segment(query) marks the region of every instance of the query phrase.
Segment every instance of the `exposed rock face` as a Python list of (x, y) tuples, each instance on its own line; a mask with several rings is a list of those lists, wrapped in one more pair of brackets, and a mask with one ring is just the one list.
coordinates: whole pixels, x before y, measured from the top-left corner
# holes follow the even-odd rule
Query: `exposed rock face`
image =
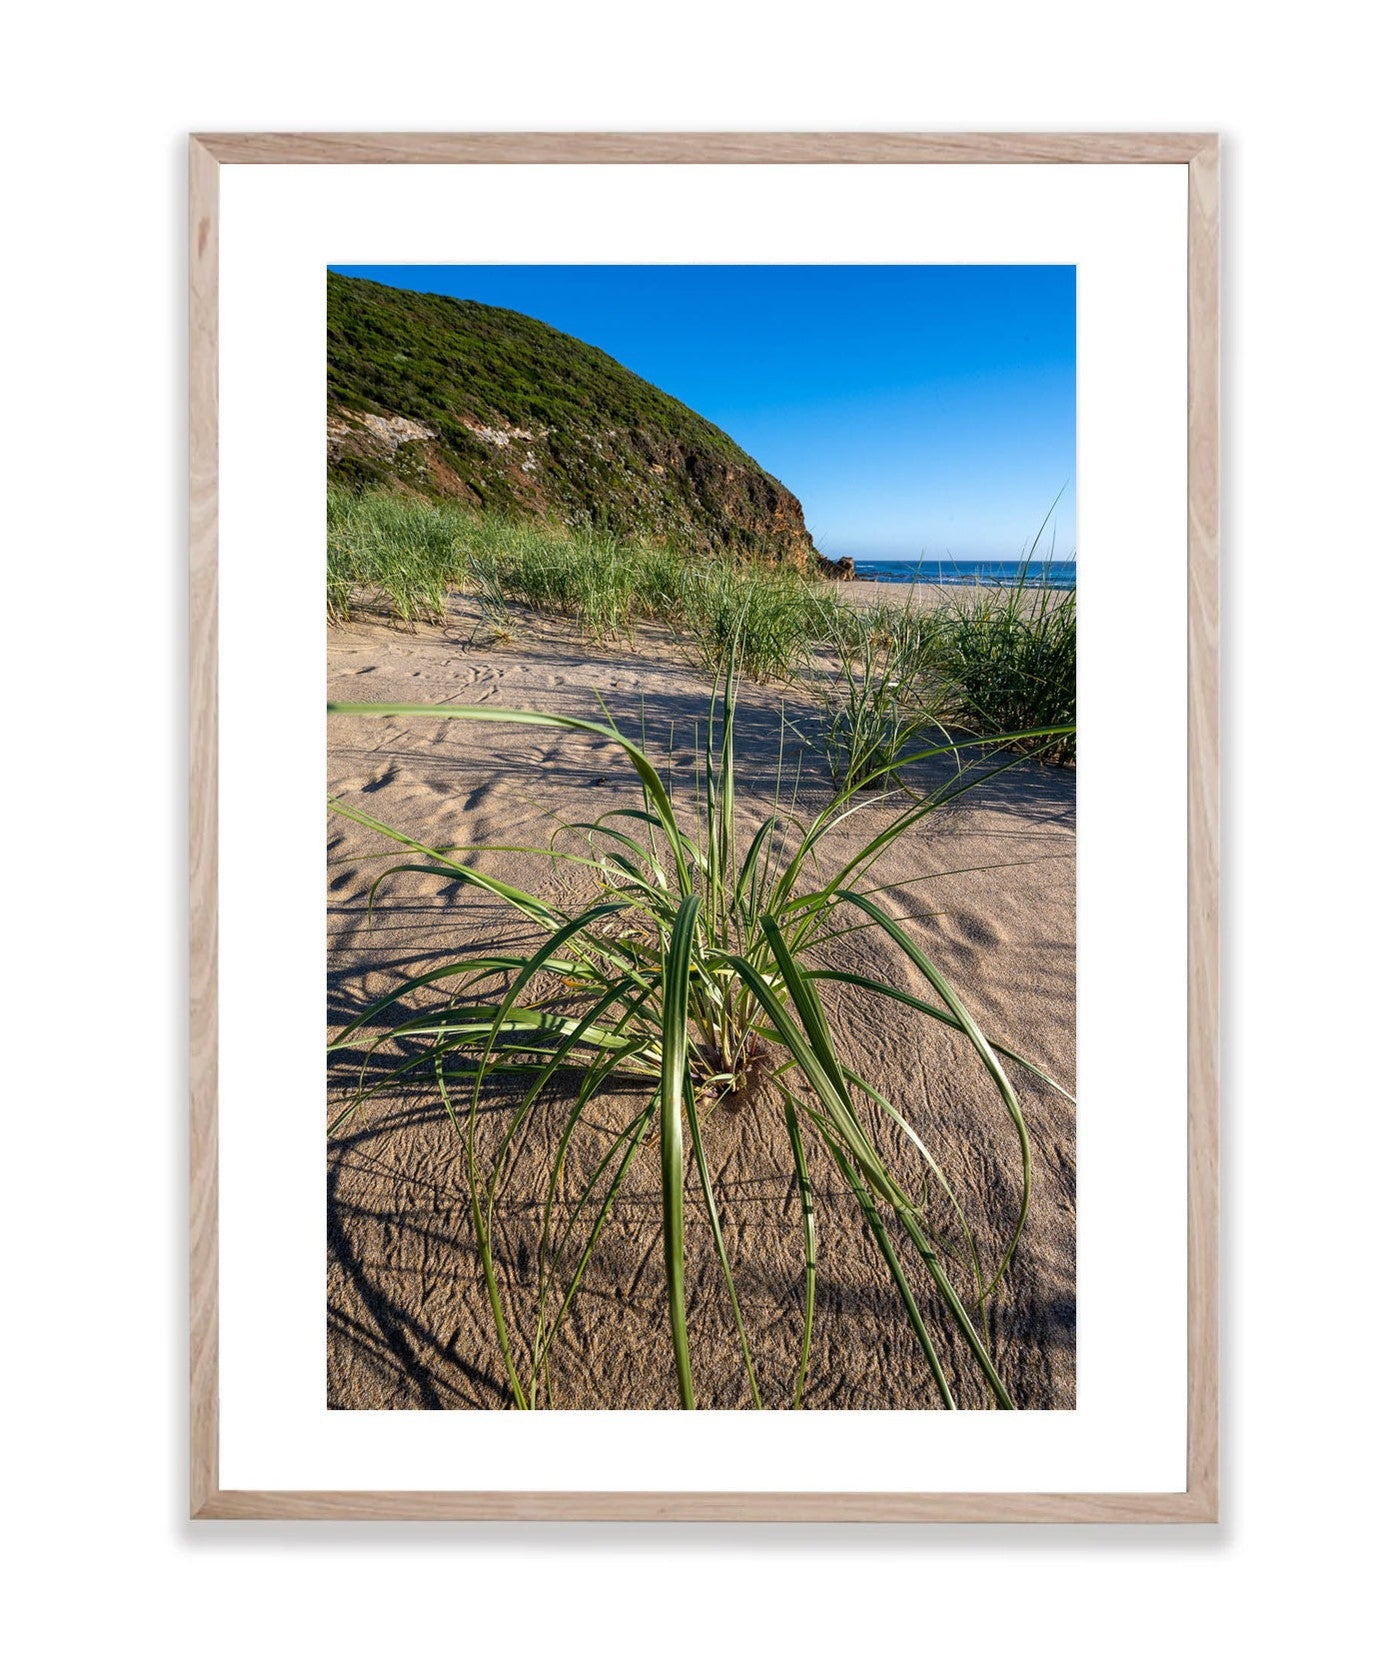
[(834, 560), (818, 556), (818, 566), (822, 575), (836, 581), (852, 581), (856, 575), (854, 558), (847, 555)]
[(819, 562), (798, 499), (718, 428), (598, 350), (529, 317), (482, 305), (329, 275), (327, 465), (331, 481), (352, 487), (383, 487), (467, 502), (487, 510), (602, 528), (620, 536), (676, 540), (695, 552), (773, 559), (813, 570)]

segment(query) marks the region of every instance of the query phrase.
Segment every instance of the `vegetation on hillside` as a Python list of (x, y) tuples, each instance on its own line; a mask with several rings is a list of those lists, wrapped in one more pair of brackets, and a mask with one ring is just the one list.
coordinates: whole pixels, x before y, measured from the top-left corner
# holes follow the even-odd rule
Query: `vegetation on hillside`
[(386, 488), (464, 504), (480, 511), (545, 518), (608, 535), (678, 540), (695, 552), (755, 554), (803, 563), (814, 553), (798, 500), (719, 428), (590, 345), (519, 313), (470, 301), (410, 292), (332, 273), (328, 275), (328, 462), (331, 485), (354, 490)]

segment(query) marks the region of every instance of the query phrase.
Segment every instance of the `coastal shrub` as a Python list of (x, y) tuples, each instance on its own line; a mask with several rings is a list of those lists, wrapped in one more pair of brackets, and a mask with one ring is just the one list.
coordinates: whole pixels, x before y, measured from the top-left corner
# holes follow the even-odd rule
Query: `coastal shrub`
[[(459, 1141), (471, 1227), (511, 1399), (521, 1409), (549, 1403), (551, 1354), (608, 1218), (647, 1139), (658, 1136), (661, 1166), (660, 1229), (676, 1387), (682, 1408), (696, 1404), (689, 1349), (684, 1206), (687, 1178), (698, 1187), (732, 1315), (734, 1356), (755, 1407), (777, 1400), (772, 1374), (754, 1368), (705, 1148), (706, 1122), (718, 1104), (761, 1092), (792, 1160), (794, 1226), (803, 1248), (801, 1353), (782, 1384), (781, 1402), (801, 1407), (818, 1301), (816, 1214), (808, 1156), (824, 1149), (858, 1206), (943, 1406), (957, 1406), (938, 1340), (963, 1345), (975, 1371), (972, 1402), (1014, 1408), (991, 1352), (988, 1306), (1011, 1265), (1031, 1201), (1030, 1142), (1009, 1067), (1051, 1080), (981, 1031), (929, 952), (884, 905), (867, 878), (876, 862), (925, 815), (1007, 766), (997, 738), (962, 751), (955, 772), (934, 791), (884, 816), (848, 863), (828, 863), (821, 845), (851, 807), (838, 797), (807, 822), (784, 806), (780, 774), (769, 805), (741, 810), (735, 786), (736, 678), (732, 667), (714, 692), (692, 813), (674, 800), (664, 769), (614, 723), (487, 706), (334, 704), (334, 713), (426, 717), (467, 726), (523, 725), (584, 735), (613, 748), (635, 777), (635, 794), (571, 830), (543, 855), (588, 875), (587, 892), (541, 898), (492, 876), (453, 852), (396, 831), (337, 799), (329, 808), (398, 849), (369, 898), (394, 874), (434, 875), (504, 908), (518, 927), (489, 955), (440, 960), (377, 1000), (332, 1042), (333, 1056), (362, 1058), (361, 1086), (331, 1126), (335, 1130), (367, 1099), (399, 1085), (434, 1088)], [(969, 1043), (1004, 1112), (1015, 1197), (993, 1251), (984, 1251), (937, 1158), (938, 1135), (852, 1068), (831, 1019), (831, 998), (851, 986), (881, 998), (891, 1042), (917, 1014)], [(506, 1193), (517, 1141), (539, 1124), (554, 1126), (537, 1256), (529, 1276), (506, 1232)], [(592, 1100), (602, 1092), (634, 1093), (634, 1109), (569, 1207), (567, 1162)], [(917, 990), (842, 965), (839, 938), (852, 920), (917, 969)], [(952, 750), (944, 741), (888, 765), (890, 776)], [(999, 1162), (986, 1160), (985, 1181), (1001, 1181)], [(492, 1101), (512, 1091), (504, 1119)]]

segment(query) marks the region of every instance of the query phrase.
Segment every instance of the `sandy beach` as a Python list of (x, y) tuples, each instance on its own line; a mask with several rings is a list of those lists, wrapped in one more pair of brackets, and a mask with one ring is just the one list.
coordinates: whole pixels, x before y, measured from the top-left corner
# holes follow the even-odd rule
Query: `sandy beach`
[[(328, 1157), (328, 1405), (350, 1409), (496, 1407), (509, 1402), (470, 1225), (458, 1140), (433, 1092), (396, 1091), (364, 1104), (331, 1140)], [(1074, 772), (1023, 763), (921, 822), (875, 872), (893, 914), (904, 916), (985, 1030), (1074, 1088)], [(679, 781), (691, 772), (696, 726), (708, 710), (710, 681), (669, 634), (638, 627), (634, 645), (584, 645), (565, 625), (537, 618), (497, 643), (471, 639), (472, 618), (454, 614), (446, 626), (406, 630), (370, 620), (328, 630), (328, 696), (338, 701), (487, 704), (600, 718), (599, 693), (621, 726), (673, 755)], [(602, 814), (632, 789), (631, 773), (617, 747), (559, 732), (417, 718), (330, 717), (327, 791), (389, 826), (437, 846), (548, 845), (562, 824)], [(558, 1408), (648, 1408), (676, 1404), (660, 1243), (659, 1153), (646, 1147), (615, 1209), (554, 1351), (551, 1401)], [(844, 989), (834, 1015), (850, 1058), (926, 1129), (980, 1236), (1005, 1235), (1019, 1189), (1007, 1119), (966, 1043), (933, 1021), (894, 1021), (877, 995)], [(521, 929), (497, 905), (433, 876), (399, 876), (386, 884), (369, 921), (366, 893), (384, 866), (373, 834), (332, 815), (329, 844), (328, 962), (330, 1026), (338, 1031), (369, 1001), (434, 962), (511, 944)], [(704, 1121), (716, 1193), (765, 1403), (787, 1404), (801, 1334), (802, 1244), (791, 1158), (778, 1104), (761, 1093)], [(1028, 1077), (1017, 1080), (1033, 1142), (1034, 1188), (1026, 1234), (990, 1309), (991, 1351), (1019, 1407), (1074, 1406), (1074, 1117), (1071, 1103)], [(819, 1235), (817, 1315), (806, 1406), (857, 1409), (937, 1405), (937, 1394), (857, 1206), (827, 1159), (812, 1158)], [(751, 1404), (734, 1343), (727, 1298), (697, 1193), (686, 1218), (691, 1348), (700, 1406)], [(520, 1299), (528, 1296), (553, 1137), (548, 1103), (532, 1120), (503, 1198), (494, 1240)], [(783, 723), (812, 732), (813, 707), (797, 688), (743, 686), (738, 738), (739, 801), (771, 786)], [(497, 853), (491, 872), (566, 902), (582, 886), (550, 859)], [(857, 931), (842, 943), (847, 965), (916, 989), (916, 973)], [(590, 1106), (580, 1146), (599, 1155), (636, 1100), (620, 1092)], [(950, 1370), (974, 1393), (974, 1367), (962, 1346), (940, 1337)], [(797, 798), (815, 810), (826, 798), (823, 765), (809, 764)], [(330, 1076), (330, 1113), (340, 1112), (356, 1071), (341, 1061)], [(833, 845), (854, 852), (874, 817), (860, 815)], [(851, 597), (907, 596), (907, 586), (854, 583)]]
[[(891, 604), (898, 607), (907, 602), (913, 611), (926, 612), (945, 604), (963, 602), (980, 596), (1004, 594), (1004, 589), (998, 585), (993, 587), (976, 584), (939, 584), (935, 583), (886, 581), (857, 577), (837, 584), (838, 599), (847, 604)], [(1067, 591), (1034, 587), (1026, 592), (1031, 603), (1043, 602), (1052, 605), (1064, 599)]]

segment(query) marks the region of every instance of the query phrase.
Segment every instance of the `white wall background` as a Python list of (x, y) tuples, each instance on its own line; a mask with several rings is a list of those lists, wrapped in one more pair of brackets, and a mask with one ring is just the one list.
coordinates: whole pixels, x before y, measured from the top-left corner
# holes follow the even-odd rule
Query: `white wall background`
[[(1393, 1032), (1393, 495), (1392, 178), (1378, 9), (1341, 0), (1302, 21), (1237, 0), (1142, 10), (1107, 4), (791, 8), (757, 0), (665, 8), (652, 3), (244, 4), (29, 9), (10, 27), (1, 460), (9, 471), (4, 602), (5, 967), (4, 1327), (8, 1530), (26, 1673), (68, 1673), (119, 1660), (144, 1673), (534, 1669), (597, 1660), (621, 1672), (884, 1667), (1076, 1675), (1373, 1670), (1380, 1656), (1390, 1386), (1382, 1376), (1393, 1316), (1386, 1181), (1395, 1107), (1381, 1048)], [(1217, 1531), (190, 1528), (183, 1519), (183, 649), (183, 133), (190, 128), (713, 127), (1194, 127), (1226, 132), (1227, 832), (1225, 1524)]]

